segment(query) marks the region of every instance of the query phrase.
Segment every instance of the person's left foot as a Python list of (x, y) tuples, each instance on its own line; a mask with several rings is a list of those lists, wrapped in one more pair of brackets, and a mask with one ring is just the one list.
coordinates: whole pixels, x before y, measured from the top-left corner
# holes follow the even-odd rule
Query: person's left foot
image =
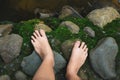
[(46, 35), (44, 30), (40, 29), (40, 31), (36, 30), (35, 31), (33, 34), (34, 35), (30, 37), (32, 38), (31, 41), (32, 43), (36, 52), (38, 53), (43, 60), (47, 59), (47, 60), (52, 62), (54, 66), (54, 56), (52, 50), (50, 46)]

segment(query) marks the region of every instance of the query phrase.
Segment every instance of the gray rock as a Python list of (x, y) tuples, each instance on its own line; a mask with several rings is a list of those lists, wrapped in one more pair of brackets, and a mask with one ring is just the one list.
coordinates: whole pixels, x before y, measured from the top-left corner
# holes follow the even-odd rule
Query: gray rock
[(104, 8), (94, 10), (88, 14), (88, 16), (86, 17), (90, 18), (88, 19), (94, 23), (94, 25), (96, 25), (102, 28), (104, 28), (104, 27), (106, 24), (111, 22), (117, 18), (120, 18), (120, 16), (118, 12), (116, 12), (118, 11), (111, 7), (106, 7)]
[(51, 32), (53, 30), (48, 26), (43, 23), (45, 22), (39, 22), (39, 23), (35, 25), (35, 30), (39, 30), (42, 29), (46, 32)]
[(91, 64), (96, 73), (97, 73), (104, 79), (110, 79), (116, 77), (115, 66), (115, 59), (118, 52), (118, 46), (114, 38), (110, 37), (107, 37), (107, 38), (100, 40), (97, 46), (92, 50), (91, 50), (90, 54), (90, 58)]
[[(33, 53), (30, 55), (26, 57), (24, 57), (22, 62), (21, 65), (22, 68), (25, 73), (32, 76), (34, 75), (37, 69), (38, 69), (42, 62), (42, 60), (39, 56), (38, 54), (37, 56), (37, 52), (36, 54), (34, 50)], [(66, 66), (66, 62), (64, 58), (58, 53), (54, 51), (53, 54), (54, 52), (55, 58), (55, 68), (54, 66), (55, 73), (59, 72), (60, 70)]]
[(90, 37), (95, 37), (95, 32), (92, 28), (88, 27), (85, 27), (84, 30)]
[(12, 30), (13, 25), (11, 24), (7, 24), (3, 25), (0, 25), (0, 37), (3, 36), (8, 35)]
[(7, 75), (1, 75), (0, 78), (0, 80), (10, 80), (10, 77)]
[(18, 56), (19, 56), (22, 44), (23, 39), (22, 38), (22, 37), (16, 34), (10, 34), (12, 35), (8, 35), (0, 38), (0, 55), (4, 61), (5, 63), (9, 63), (10, 62), (15, 58)]
[(75, 42), (76, 41), (80, 39), (76, 39), (74, 40), (66, 40), (66, 41), (62, 43), (61, 47), (63, 54), (64, 58), (67, 60), (69, 60), (73, 46)]
[(62, 22), (59, 26), (63, 26), (68, 28), (73, 34), (77, 34), (78, 33), (80, 29), (79, 26), (74, 23), (70, 21), (66, 21)]
[(27, 76), (22, 72), (21, 71), (17, 71), (15, 74), (15, 76), (16, 80), (27, 80)]
[(61, 17), (61, 19), (66, 17), (71, 16), (83, 18), (77, 11), (70, 6), (66, 5), (67, 6), (63, 6), (61, 13), (59, 16), (60, 19)]

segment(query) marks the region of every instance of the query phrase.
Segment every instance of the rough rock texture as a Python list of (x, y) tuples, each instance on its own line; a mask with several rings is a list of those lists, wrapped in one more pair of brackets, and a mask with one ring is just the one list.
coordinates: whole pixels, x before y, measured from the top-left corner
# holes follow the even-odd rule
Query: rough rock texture
[(27, 76), (22, 72), (21, 71), (17, 71), (15, 74), (15, 76), (16, 80), (27, 80)]
[(82, 18), (82, 16), (74, 9), (70, 6), (66, 5), (68, 6), (63, 6), (61, 13), (59, 16), (59, 18), (62, 18), (60, 19), (70, 16), (78, 17)]
[[(34, 75), (36, 71), (39, 67), (42, 61), (40, 57), (39, 56), (38, 54), (37, 56), (37, 52), (36, 54), (34, 50), (33, 53), (30, 55), (26, 57), (24, 57), (22, 62), (21, 65), (22, 68), (25, 73), (32, 76)], [(53, 54), (54, 52), (55, 58), (55, 68), (54, 66), (55, 73), (59, 72), (60, 70), (66, 66), (66, 62), (64, 58), (58, 53), (54, 51)]]
[(0, 78), (0, 80), (10, 80), (10, 77), (7, 75), (1, 75)]
[(18, 56), (19, 56), (22, 44), (23, 39), (22, 38), (22, 37), (16, 34), (10, 34), (12, 35), (8, 35), (0, 38), (0, 56), (1, 56), (5, 63), (11, 62), (12, 60)]
[(80, 29), (79, 30), (79, 26), (74, 23), (70, 21), (66, 21), (62, 22), (59, 26), (64, 26), (68, 28), (73, 34), (77, 34), (78, 33)]
[(87, 17), (90, 18), (88, 19), (94, 23), (94, 25), (100, 26), (99, 27), (103, 28), (106, 24), (111, 22), (117, 18), (120, 18), (120, 15), (119, 14), (114, 8), (110, 7), (106, 7), (104, 8), (93, 10), (93, 11), (89, 13)]
[(92, 50), (91, 50), (90, 54), (90, 58), (91, 64), (96, 73), (97, 73), (104, 79), (110, 79), (116, 77), (115, 66), (115, 59), (118, 52), (118, 46), (114, 38), (110, 37), (107, 37), (107, 38), (100, 40), (97, 46)]
[(53, 30), (48, 26), (43, 23), (45, 22), (41, 22), (35, 25), (35, 30), (37, 30), (42, 29), (46, 31), (44, 32), (51, 32)]
[(95, 37), (95, 32), (92, 28), (88, 27), (85, 27), (84, 30), (90, 37)]
[(69, 60), (71, 53), (71, 51), (75, 42), (76, 41), (80, 39), (76, 39), (74, 40), (66, 40), (66, 41), (62, 43), (61, 48), (63, 53), (63, 57), (64, 56), (66, 60)]
[(7, 24), (3, 25), (0, 25), (0, 37), (3, 36), (8, 35), (12, 30), (13, 25), (11, 24)]

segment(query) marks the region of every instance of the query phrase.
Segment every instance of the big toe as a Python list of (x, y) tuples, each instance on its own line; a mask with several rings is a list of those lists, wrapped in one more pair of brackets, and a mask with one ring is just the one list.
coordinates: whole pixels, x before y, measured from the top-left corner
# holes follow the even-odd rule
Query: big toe
[(43, 35), (41, 36), (46, 38), (46, 35), (44, 30), (42, 29), (40, 29), (40, 34)]
[(74, 48), (79, 48), (80, 45), (80, 41), (76, 41), (74, 45)]

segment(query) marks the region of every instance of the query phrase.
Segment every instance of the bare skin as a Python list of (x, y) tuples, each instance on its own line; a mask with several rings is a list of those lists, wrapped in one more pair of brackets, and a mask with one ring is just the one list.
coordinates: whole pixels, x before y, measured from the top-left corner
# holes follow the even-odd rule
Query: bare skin
[(79, 78), (77, 74), (79, 70), (84, 63), (87, 57), (88, 53), (87, 54), (88, 49), (85, 43), (83, 42), (80, 43), (80, 41), (76, 41), (73, 48), (71, 56), (69, 62), (67, 66), (67, 70), (66, 75), (67, 80), (81, 80), (80, 77)]
[(54, 69), (54, 56), (51, 48), (48, 42), (48, 40), (44, 31), (45, 30), (39, 30), (41, 31), (36, 30), (33, 34), (33, 36), (31, 36), (32, 40), (31, 41), (35, 49), (35, 50), (40, 56), (43, 60), (42, 64), (41, 65), (37, 71), (33, 78), (33, 80), (55, 80), (54, 72), (53, 67)]
[[(54, 63), (54, 56), (51, 48), (48, 42), (48, 40), (44, 31), (45, 30), (39, 30), (41, 31), (36, 30), (33, 34), (33, 36), (31, 36), (32, 40), (31, 41), (35, 49), (35, 50), (40, 56), (43, 60), (43, 61), (36, 73), (33, 78), (33, 80), (55, 80), (54, 69), (53, 71)], [(84, 63), (86, 59), (88, 54), (87, 53), (88, 49), (85, 43), (84, 42), (76, 41), (73, 48), (71, 57), (68, 64), (67, 69), (66, 76), (67, 80), (81, 80), (80, 77), (77, 76), (77, 73), (78, 71)]]

